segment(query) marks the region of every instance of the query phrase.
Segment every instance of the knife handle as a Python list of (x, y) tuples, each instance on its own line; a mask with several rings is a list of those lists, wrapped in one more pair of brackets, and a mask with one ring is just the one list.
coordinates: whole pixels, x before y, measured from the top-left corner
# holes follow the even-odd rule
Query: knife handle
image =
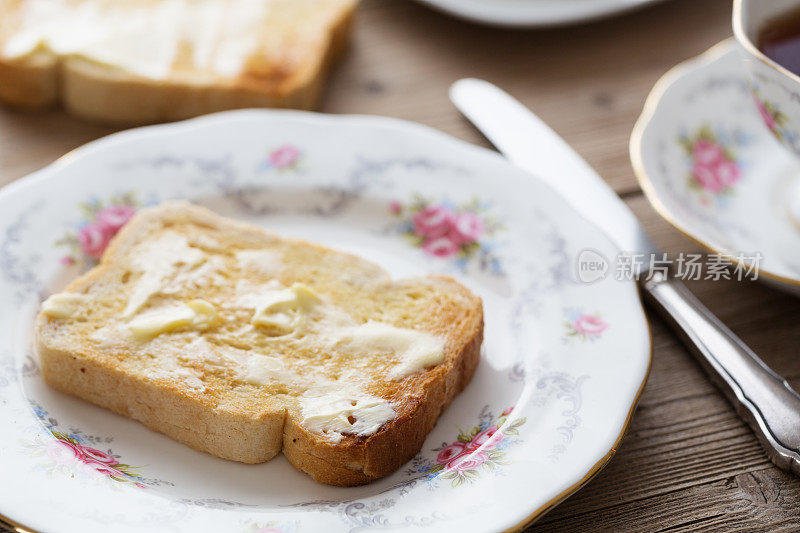
[(698, 358), (711, 378), (723, 391), (738, 413), (752, 428), (771, 460), (780, 468), (800, 475), (800, 395), (792, 389), (788, 383), (761, 361), (755, 353), (716, 317), (679, 281), (662, 272), (653, 271), (651, 279), (639, 281), (649, 302), (661, 313)]

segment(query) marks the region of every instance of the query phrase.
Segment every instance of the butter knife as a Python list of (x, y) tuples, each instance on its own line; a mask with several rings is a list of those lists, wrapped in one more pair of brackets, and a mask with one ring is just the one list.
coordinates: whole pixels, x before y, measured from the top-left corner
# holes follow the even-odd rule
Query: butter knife
[[(649, 304), (663, 316), (725, 394), (741, 417), (750, 425), (770, 458), (778, 467), (800, 475), (800, 396), (715, 316), (678, 280), (660, 269), (647, 271), (651, 264), (643, 263), (636, 273), (641, 290)], [(544, 181), (563, 196), (578, 212), (605, 232), (624, 252), (661, 257), (661, 252), (649, 238), (631, 210), (587, 163), (573, 149), (539, 118), (515, 99), (491, 83), (476, 79), (463, 79), (454, 83), (450, 90), (451, 101), (511, 162)]]

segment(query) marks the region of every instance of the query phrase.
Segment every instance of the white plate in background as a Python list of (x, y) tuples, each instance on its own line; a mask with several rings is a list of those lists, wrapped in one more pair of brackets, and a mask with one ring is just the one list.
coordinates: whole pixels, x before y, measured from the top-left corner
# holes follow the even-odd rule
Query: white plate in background
[(527, 28), (561, 26), (585, 22), (612, 16), (646, 6), (663, 0), (417, 0), (417, 1), (454, 16), (474, 22), (495, 26)]

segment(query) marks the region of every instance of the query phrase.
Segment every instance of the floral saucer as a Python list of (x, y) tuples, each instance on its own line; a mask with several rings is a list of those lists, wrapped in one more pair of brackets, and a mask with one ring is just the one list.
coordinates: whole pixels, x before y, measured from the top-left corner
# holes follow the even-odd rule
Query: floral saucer
[[(551, 189), (494, 154), (423, 127), (389, 119), (260, 110), (223, 113), (180, 123), (136, 129), (107, 137), (72, 152), (54, 164), (0, 191), (0, 468), (0, 522), (27, 531), (275, 532), (400, 530), (493, 531), (522, 528), (582, 486), (609, 461), (625, 431), (647, 375), (650, 359), (650, 337), (634, 283), (609, 279), (586, 285), (577, 281), (574, 264), (581, 251), (590, 248), (612, 258), (617, 252), (605, 237), (571, 210)], [(486, 320), (483, 358), (473, 381), (444, 413), (417, 456), (393, 475), (363, 487), (339, 488), (322, 485), (291, 467), (282, 455), (262, 465), (244, 465), (197, 452), (126, 418), (50, 389), (43, 381), (31, 342), (31, 324), (41, 300), (91, 265), (113, 235), (140, 206), (184, 197), (231, 217), (256, 223), (285, 235), (305, 238), (359, 254), (384, 266), (395, 276), (441, 273), (455, 276), (483, 298)]]
[(776, 135), (783, 135), (780, 117), (773, 116), (772, 104), (757, 99), (751, 91), (738, 46), (733, 40), (726, 40), (700, 56), (676, 67), (660, 79), (650, 94), (632, 135), (630, 149), (634, 169), (647, 198), (659, 213), (679, 230), (710, 250), (739, 263), (757, 262), (759, 278), (787, 291), (800, 293), (800, 226), (792, 217), (789, 202), (800, 173), (800, 165), (765, 128), (761, 120), (774, 125)]

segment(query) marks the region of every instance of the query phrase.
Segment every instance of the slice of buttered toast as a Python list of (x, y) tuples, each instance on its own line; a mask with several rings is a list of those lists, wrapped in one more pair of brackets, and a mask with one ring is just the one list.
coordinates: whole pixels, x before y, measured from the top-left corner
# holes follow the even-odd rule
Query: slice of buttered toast
[(416, 454), (441, 413), (470, 380), (478, 363), (483, 327), (481, 300), (451, 278), (433, 276), (393, 281), (382, 268), (357, 257), (298, 240), (281, 238), (256, 227), (231, 220), (185, 202), (174, 202), (141, 211), (118, 233), (96, 267), (44, 302), (34, 329), (44, 377), (51, 386), (133, 418), (179, 441), (222, 458), (251, 463), (267, 461), (282, 451), (293, 465), (321, 482), (344, 486), (362, 484), (391, 473)]
[(78, 116), (110, 123), (130, 124), (177, 120), (216, 111), (248, 107), (287, 107), (307, 109), (314, 107), (331, 64), (344, 48), (356, 0), (0, 0), (0, 101), (32, 109), (60, 104)]

